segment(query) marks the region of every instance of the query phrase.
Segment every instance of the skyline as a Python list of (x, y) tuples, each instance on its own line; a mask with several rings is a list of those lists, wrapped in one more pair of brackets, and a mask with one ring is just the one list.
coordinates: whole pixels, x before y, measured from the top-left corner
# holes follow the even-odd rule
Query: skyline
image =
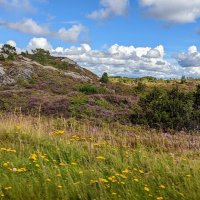
[(81, 0), (69, 1), (61, 0), (59, 3), (51, 0), (45, 0), (41, 1), (37, 0), (13, 0), (9, 1), (5, 0), (0, 0), (0, 31), (1, 35), (0, 44), (8, 43), (17, 47), (18, 51), (25, 50), (30, 50), (36, 48), (43, 48), (49, 50), (54, 56), (65, 56), (74, 60), (83, 67), (88, 69), (99, 75), (106, 71), (111, 75), (118, 75), (131, 77), (152, 76), (160, 78), (176, 78), (184, 75), (188, 77), (199, 77), (200, 73), (200, 53), (198, 50), (200, 31), (199, 19), (200, 15), (200, 0), (196, 0), (192, 2), (185, 0), (176, 0), (176, 2), (169, 2), (165, 0), (139, 0), (135, 1), (123, 0), (89, 0), (83, 4)]

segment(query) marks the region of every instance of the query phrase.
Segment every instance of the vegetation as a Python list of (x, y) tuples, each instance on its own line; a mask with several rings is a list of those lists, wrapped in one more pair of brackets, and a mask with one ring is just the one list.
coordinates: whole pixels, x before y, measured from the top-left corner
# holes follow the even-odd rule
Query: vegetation
[[(191, 150), (186, 144), (193, 140), (191, 136), (176, 138), (162, 136), (155, 132), (146, 130), (141, 128), (124, 126), (117, 124), (111, 126), (103, 125), (102, 128), (93, 126), (86, 122), (82, 123), (71, 119), (67, 120), (61, 119), (48, 120), (14, 115), (15, 116), (0, 116), (0, 154), (1, 158), (0, 165), (0, 171), (1, 177), (0, 186), (0, 195), (2, 200), (47, 199), (68, 199), (73, 200), (81, 199), (85, 200), (92, 199), (111, 199), (144, 200), (142, 199), (163, 200), (177, 199), (184, 200), (195, 200), (200, 199), (199, 164), (199, 154), (195, 151), (195, 147)], [(200, 138), (196, 137), (196, 147), (199, 147)], [(131, 137), (130, 131), (135, 134)]]
[(199, 85), (195, 93), (186, 93), (182, 92), (177, 88), (167, 91), (162, 90), (157, 88), (154, 89), (145, 96), (141, 98), (138, 104), (140, 108), (136, 110), (135, 114), (132, 117), (133, 122), (138, 123), (147, 124), (152, 127), (157, 128), (161, 128), (165, 130), (169, 129), (182, 130), (199, 130), (200, 119), (199, 110), (197, 109), (199, 102)]
[(4, 60), (2, 61), (9, 60), (15, 60), (17, 55), (16, 48), (8, 44), (4, 44), (0, 49), (0, 60)]
[[(56, 199), (65, 200), (111, 199), (144, 200), (169, 200), (173, 199), (188, 200), (200, 200), (199, 163), (200, 138), (199, 134), (200, 124), (200, 80), (183, 77), (179, 80), (163, 80), (148, 76), (143, 78), (109, 77), (105, 72), (100, 79), (95, 75), (87, 70), (80, 67), (72, 62), (51, 56), (49, 52), (42, 49), (36, 49), (30, 55), (27, 51), (19, 56), (15, 55), (16, 51), (12, 46), (4, 46), (0, 59), (1, 64), (0, 99), (0, 200), (18, 200), (31, 199), (52, 200)], [(30, 63), (26, 67), (25, 63)]]
[(96, 85), (92, 84), (85, 83), (87, 84), (83, 84), (79, 87), (79, 91), (85, 94), (102, 94), (107, 92), (105, 88), (101, 87), (97, 87)]
[(102, 83), (108, 83), (109, 82), (109, 78), (107, 73), (105, 72), (104, 72), (100, 80)]

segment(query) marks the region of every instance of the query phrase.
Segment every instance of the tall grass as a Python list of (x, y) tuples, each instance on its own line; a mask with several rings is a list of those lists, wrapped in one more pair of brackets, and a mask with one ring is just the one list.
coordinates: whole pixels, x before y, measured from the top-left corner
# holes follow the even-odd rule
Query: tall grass
[(143, 128), (138, 126), (132, 127), (119, 125), (117, 123), (113, 125), (103, 124), (97, 127), (87, 122), (79, 122), (73, 119), (68, 120), (62, 119), (45, 119), (11, 115), (4, 115), (0, 117), (0, 198), (7, 200), (41, 200), (52, 200), (56, 199), (71, 200), (84, 199), (82, 200), (95, 199), (121, 199), (140, 200), (151, 199), (160, 200), (164, 199), (169, 200), (196, 200), (200, 199), (200, 164), (199, 147), (200, 137), (196, 134), (194, 137), (192, 134), (178, 133), (174, 135), (157, 133), (156, 131)]

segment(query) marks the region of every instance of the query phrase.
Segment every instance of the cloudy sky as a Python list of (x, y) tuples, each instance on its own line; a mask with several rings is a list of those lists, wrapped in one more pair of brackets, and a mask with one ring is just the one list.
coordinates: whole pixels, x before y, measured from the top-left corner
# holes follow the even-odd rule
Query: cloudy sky
[(175, 1), (164, 0), (72, 0), (0, 0), (0, 44), (8, 43), (17, 47), (18, 51), (39, 48), (48, 49), (53, 55), (60, 56), (66, 56), (76, 61), (82, 66), (100, 75), (104, 72), (108, 72), (111, 75), (118, 75), (132, 77), (138, 77), (150, 75), (160, 78), (169, 78), (180, 77), (183, 75), (191, 77), (200, 77), (200, 50), (198, 50), (200, 38), (200, 0), (173, 0)]

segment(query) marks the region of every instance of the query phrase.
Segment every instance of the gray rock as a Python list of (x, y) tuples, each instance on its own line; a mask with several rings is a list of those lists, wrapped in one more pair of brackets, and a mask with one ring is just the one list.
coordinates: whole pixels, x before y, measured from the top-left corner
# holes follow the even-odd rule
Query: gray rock
[(22, 76), (26, 79), (30, 79), (28, 80), (32, 79), (33, 71), (31, 69), (27, 68), (26, 68), (22, 71)]
[(12, 86), (16, 84), (16, 81), (13, 79), (7, 76), (3, 78), (2, 84), (6, 86)]
[(60, 61), (66, 62), (73, 65), (77, 65), (77, 63), (72, 60), (68, 58), (65, 58)]
[(3, 67), (0, 67), (0, 77), (5, 75), (5, 72)]
[(80, 81), (87, 82), (92, 80), (89, 78), (89, 77), (81, 75), (77, 73), (73, 72), (65, 72), (63, 73), (67, 76), (73, 77), (71, 78), (82, 80)]

